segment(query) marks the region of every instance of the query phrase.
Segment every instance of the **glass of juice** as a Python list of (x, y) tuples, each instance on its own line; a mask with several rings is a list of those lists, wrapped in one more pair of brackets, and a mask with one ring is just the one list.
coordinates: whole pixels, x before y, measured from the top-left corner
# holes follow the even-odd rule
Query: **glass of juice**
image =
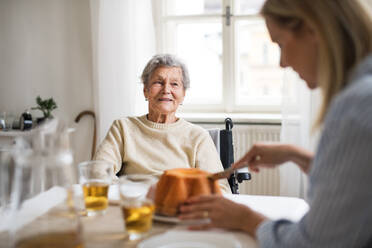
[(150, 175), (136, 174), (126, 175), (120, 177), (119, 182), (120, 199), (120, 203), (125, 224), (125, 228), (128, 235), (129, 240), (136, 240), (140, 238), (150, 230), (152, 226), (152, 220), (155, 207), (153, 201), (150, 196), (150, 188), (154, 187), (157, 180), (156, 177)]
[(85, 208), (88, 216), (94, 216), (100, 214), (104, 214), (108, 206), (108, 195), (109, 185), (111, 184), (114, 174), (113, 170), (115, 166), (111, 163), (106, 161), (87, 161), (79, 164), (79, 171), (80, 177), (79, 179), (81, 186), (82, 184), (85, 206)]

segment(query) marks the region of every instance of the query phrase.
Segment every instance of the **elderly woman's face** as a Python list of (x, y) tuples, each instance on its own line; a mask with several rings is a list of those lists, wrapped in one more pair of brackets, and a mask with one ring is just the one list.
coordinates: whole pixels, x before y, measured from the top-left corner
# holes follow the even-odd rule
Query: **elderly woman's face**
[(152, 74), (147, 85), (144, 89), (144, 96), (148, 99), (149, 103), (149, 112), (163, 114), (168, 114), (175, 113), (180, 103), (182, 103), (184, 99), (185, 93), (184, 87), (182, 81), (182, 72), (181, 68), (177, 67), (158, 67)]
[(317, 87), (317, 72), (318, 40), (316, 34), (305, 24), (299, 31), (295, 32), (280, 26), (273, 20), (270, 18), (266, 18), (266, 24), (272, 40), (279, 45), (281, 51), (280, 62), (280, 66), (284, 68), (286, 67), (290, 67), (297, 72), (302, 79), (306, 81), (307, 85), (311, 90)]

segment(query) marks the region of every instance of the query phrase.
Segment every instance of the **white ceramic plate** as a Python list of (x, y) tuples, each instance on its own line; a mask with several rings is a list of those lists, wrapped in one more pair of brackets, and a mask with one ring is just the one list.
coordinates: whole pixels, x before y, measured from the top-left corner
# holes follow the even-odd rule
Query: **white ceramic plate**
[(160, 222), (176, 224), (189, 225), (205, 224), (210, 222), (210, 220), (209, 219), (191, 220), (181, 220), (176, 217), (171, 217), (154, 214), (153, 219), (154, 220)]
[(180, 220), (176, 217), (170, 217), (154, 214), (153, 219), (153, 220), (161, 222), (170, 223), (176, 224), (180, 223)]
[(157, 235), (150, 238), (141, 242), (137, 247), (140, 248), (242, 248), (241, 243), (232, 235), (225, 233), (219, 232), (203, 231), (205, 232), (197, 231), (171, 231), (164, 234)]

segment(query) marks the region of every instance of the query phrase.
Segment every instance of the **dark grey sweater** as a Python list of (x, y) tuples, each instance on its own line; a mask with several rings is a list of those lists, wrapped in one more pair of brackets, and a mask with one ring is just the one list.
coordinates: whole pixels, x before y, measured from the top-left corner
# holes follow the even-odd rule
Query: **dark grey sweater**
[(358, 65), (351, 76), (349, 85), (333, 99), (325, 120), (322, 136), (316, 153), (313, 162), (309, 176), (310, 187), (309, 188), (310, 210), (297, 224), (286, 220), (268, 221), (262, 223), (256, 233), (261, 247), (333, 247), (337, 248), (348, 247), (365, 247), (372, 236), (372, 54)]

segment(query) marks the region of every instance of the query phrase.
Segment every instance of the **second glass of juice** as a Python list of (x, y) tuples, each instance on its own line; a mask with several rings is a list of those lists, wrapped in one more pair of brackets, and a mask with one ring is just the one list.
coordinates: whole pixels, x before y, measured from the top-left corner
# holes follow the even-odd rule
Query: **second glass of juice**
[(108, 190), (113, 178), (113, 169), (114, 167), (112, 163), (105, 161), (87, 161), (79, 164), (79, 171), (80, 177), (79, 179), (81, 186), (82, 184), (85, 206), (85, 208), (88, 216), (92, 216), (100, 214), (104, 214), (108, 206)]
[(120, 186), (119, 186), (121, 201), (121, 207), (124, 219), (126, 231), (130, 240), (135, 240), (140, 238), (151, 229), (152, 225), (152, 220), (155, 207), (153, 201), (148, 196), (149, 189), (156, 183), (156, 178), (149, 175), (145, 175), (135, 174), (133, 175), (126, 175), (119, 178)]

